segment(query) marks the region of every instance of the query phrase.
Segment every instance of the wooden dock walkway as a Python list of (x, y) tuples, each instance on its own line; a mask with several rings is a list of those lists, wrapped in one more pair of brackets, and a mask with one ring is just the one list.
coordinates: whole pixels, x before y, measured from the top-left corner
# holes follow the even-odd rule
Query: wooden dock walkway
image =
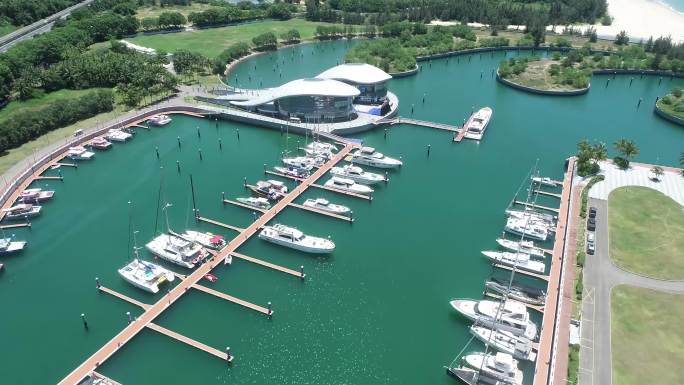
[(30, 228), (31, 227), (31, 223), (30, 222), (26, 222), (24, 223), (14, 224), (4, 225), (0, 225), (0, 229), (3, 230), (17, 228), (28, 227)]
[(329, 212), (312, 207), (307, 206), (294, 203), (290, 203), (290, 206), (297, 208), (314, 213), (315, 213), (345, 221), (352, 223), (355, 221), (353, 217), (341, 215)]
[(288, 175), (284, 174), (274, 171), (269, 170), (265, 170), (264, 173), (267, 174), (281, 177), (297, 181), (301, 181), (305, 178), (301, 178)]
[(191, 286), (193, 288), (206, 293), (223, 299), (228, 301), (256, 311), (260, 313), (264, 314), (268, 316), (272, 316), (273, 311), (265, 307), (260, 306), (238, 298), (215, 290), (199, 284), (195, 284)]
[(548, 211), (553, 212), (557, 214), (559, 213), (559, 209), (540, 205), (524, 202), (525, 201), (514, 200), (514, 204), (517, 204), (525, 206)]
[(58, 180), (62, 181), (64, 179), (63, 176), (38, 176), (33, 179), (35, 180)]
[[(544, 314), (544, 310), (543, 306), (539, 306), (530, 304), (520, 301), (517, 301), (525, 305), (526, 307)], [(499, 299), (500, 301), (504, 297), (496, 293), (488, 292), (490, 291), (485, 291), (484, 295), (495, 299)]]
[(113, 290), (101, 285), (97, 287), (100, 292), (104, 292), (122, 300), (132, 304), (140, 307), (146, 310), (150, 308), (151, 305), (146, 304)]
[(311, 187), (313, 187), (333, 192), (353, 197), (370, 201), (373, 199), (372, 195), (357, 194), (357, 193), (350, 192), (335, 188), (323, 185), (317, 184), (311, 184)]
[[(241, 235), (234, 238), (225, 247), (206, 262), (198, 267), (182, 281), (147, 309), (136, 321), (131, 323), (78, 366), (60, 381), (58, 385), (71, 385), (76, 384), (101, 365), (154, 320), (187, 292), (190, 287), (198, 282), (208, 273), (216, 267), (223, 264), (227, 255), (232, 254), (261, 228), (265, 225), (297, 198), (308, 188), (340, 161), (357, 145), (353, 144), (348, 144), (307, 179), (303, 181), (281, 200), (244, 230)], [(297, 276), (301, 276), (298, 272)]]
[(221, 227), (232, 230), (237, 232), (241, 232), (245, 230), (242, 228), (226, 224), (218, 221), (203, 217), (197, 215), (196, 220), (208, 223)]
[[(521, 274), (525, 275), (542, 280), (547, 281), (549, 280), (549, 276), (535, 273), (523, 270), (517, 269), (515, 270), (516, 274)], [(498, 263), (493, 264), (493, 266), (497, 268), (513, 271), (513, 268), (509, 266)]]
[(262, 213), (265, 213), (267, 210), (244, 204), (240, 202), (225, 199), (221, 199), (224, 204), (230, 204), (234, 205)]
[(425, 127), (434, 128), (447, 131), (454, 132), (458, 132), (460, 129), (460, 127), (442, 123), (426, 121), (408, 118), (398, 117), (397, 118), (385, 119), (380, 120), (375, 124), (387, 124), (391, 125), (398, 124), (406, 124)]
[(76, 163), (67, 163), (59, 162), (54, 164), (57, 165), (61, 167), (69, 167), (78, 168), (78, 164)]
[(561, 194), (544, 191), (542, 190), (537, 189), (533, 191), (535, 192), (534, 193), (541, 195), (543, 195), (553, 197), (560, 199), (561, 199), (562, 195)]
[(265, 261), (236, 252), (232, 252), (231, 256), (244, 260), (278, 271), (297, 277), (303, 279), (307, 276), (304, 274), (300, 271), (298, 271), (287, 268)]
[(234, 357), (232, 355), (230, 356), (226, 353), (195, 340), (172, 331), (152, 322), (148, 322), (145, 326), (150, 329), (187, 344), (198, 349), (215, 356), (225, 361), (232, 362)]

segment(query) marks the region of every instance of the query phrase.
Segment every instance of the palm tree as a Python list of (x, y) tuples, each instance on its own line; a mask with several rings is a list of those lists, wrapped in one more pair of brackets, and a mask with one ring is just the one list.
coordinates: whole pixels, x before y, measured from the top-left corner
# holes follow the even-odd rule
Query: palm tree
[(653, 166), (650, 171), (654, 176), (654, 180), (659, 181), (660, 181), (660, 177), (664, 174), (664, 171), (662, 167), (658, 166)]
[(624, 169), (629, 168), (629, 160), (635, 156), (639, 154), (639, 150), (634, 141), (629, 141), (623, 138), (618, 141), (614, 143), (616, 150), (622, 155), (614, 158), (615, 163), (620, 167)]
[(593, 158), (595, 162), (599, 162), (607, 159), (608, 153), (607, 147), (605, 143), (599, 143), (593, 147)]

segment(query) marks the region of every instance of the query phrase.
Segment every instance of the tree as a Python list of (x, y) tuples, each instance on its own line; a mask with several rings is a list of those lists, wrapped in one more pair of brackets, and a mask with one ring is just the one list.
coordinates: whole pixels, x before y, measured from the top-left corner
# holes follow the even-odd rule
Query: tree
[(617, 35), (614, 43), (617, 45), (627, 45), (629, 42), (629, 37), (626, 33), (626, 31), (622, 30), (624, 31), (620, 31)]
[(290, 5), (283, 3), (276, 3), (268, 7), (267, 16), (274, 19), (287, 20), (291, 18), (292, 16), (290, 9)]
[(277, 47), (277, 39), (276, 35), (272, 32), (267, 32), (257, 36), (252, 39), (252, 41), (256, 47), (257, 50), (275, 50)]
[(660, 181), (660, 178), (663, 174), (664, 176), (664, 171), (662, 167), (656, 165), (651, 168), (650, 171), (654, 176), (653, 180), (654, 179), (656, 181)]
[(168, 28), (177, 29), (182, 27), (187, 21), (184, 15), (178, 12), (164, 12), (159, 15), (158, 22), (159, 28), (164, 29)]
[(173, 67), (175, 72), (182, 75), (191, 75), (198, 74), (205, 71), (209, 65), (209, 59), (202, 55), (201, 54), (185, 50), (177, 50), (173, 56)]
[(160, 27), (159, 26), (159, 22), (158, 18), (143, 18), (140, 23), (141, 24), (141, 28), (146, 31), (151, 31), (155, 30)]
[(621, 155), (614, 158), (614, 162), (621, 168), (626, 170), (629, 166), (630, 159), (639, 154), (639, 150), (634, 141), (629, 141), (625, 139), (621, 139), (614, 143), (615, 148)]
[(595, 174), (600, 170), (600, 168), (596, 161), (604, 157), (605, 146), (604, 144), (600, 144), (593, 146), (586, 140), (578, 143), (577, 148), (578, 148), (577, 157), (577, 171), (579, 176), (583, 177)]
[(288, 44), (299, 43), (301, 39), (301, 35), (297, 29), (292, 29), (287, 31), (280, 35), (281, 39)]

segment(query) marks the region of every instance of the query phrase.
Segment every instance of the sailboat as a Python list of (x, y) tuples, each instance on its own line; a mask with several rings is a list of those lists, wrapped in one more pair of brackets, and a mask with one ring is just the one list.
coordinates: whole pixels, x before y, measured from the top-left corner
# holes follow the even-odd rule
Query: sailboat
[(198, 244), (187, 240), (172, 234), (168, 220), (168, 208), (173, 206), (167, 203), (163, 209), (164, 213), (165, 211), (167, 230), (170, 234), (161, 234), (146, 244), (146, 248), (152, 253), (158, 257), (178, 265), (191, 269), (208, 257), (209, 253), (204, 248)]
[(159, 285), (166, 281), (170, 282), (175, 279), (174, 273), (156, 264), (142, 260), (139, 256), (136, 237), (137, 231), (133, 233), (134, 239), (134, 245), (133, 249), (135, 256), (133, 260), (118, 270), (122, 278), (134, 286), (146, 291), (153, 293), (159, 293)]

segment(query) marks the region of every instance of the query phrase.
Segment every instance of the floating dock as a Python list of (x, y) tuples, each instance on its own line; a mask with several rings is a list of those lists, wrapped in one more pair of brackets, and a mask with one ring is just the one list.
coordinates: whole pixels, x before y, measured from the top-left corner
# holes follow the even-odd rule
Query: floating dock
[(218, 221), (203, 217), (199, 216), (195, 218), (199, 221), (208, 223), (221, 227), (232, 230), (237, 232), (241, 232), (245, 230), (242, 228), (226, 224)]
[[(525, 275), (542, 280), (547, 281), (549, 280), (549, 276), (535, 273), (523, 270), (517, 269), (515, 271), (516, 274), (521, 274)], [(513, 271), (513, 268), (509, 266), (498, 263), (493, 264), (494, 267), (506, 270)]]
[(67, 163), (59, 162), (54, 164), (57, 165), (61, 167), (69, 167), (78, 168), (78, 164), (74, 163)]
[(533, 191), (535, 192), (534, 193), (541, 195), (553, 197), (560, 199), (561, 199), (562, 195), (561, 194), (549, 192), (537, 189)]
[(255, 258), (236, 252), (233, 252), (229, 254), (236, 258), (244, 260), (278, 271), (300, 278), (303, 279), (307, 276), (303, 272), (294, 270), (287, 268), (268, 262)]
[(0, 225), (0, 229), (4, 230), (9, 229), (27, 227), (31, 228), (31, 223), (29, 222), (24, 222), (26, 223), (14, 224), (4, 225)]
[(557, 214), (559, 213), (559, 209), (530, 203), (524, 202), (525, 201), (514, 200), (513, 204), (517, 204), (532, 208), (544, 210), (556, 213)]
[(63, 176), (38, 176), (33, 180), (58, 180), (62, 181), (64, 179)]
[(104, 292), (122, 300), (146, 310), (151, 306), (141, 302), (125, 295), (103, 286), (100, 285), (97, 287), (100, 292)]
[(312, 207), (307, 206), (294, 203), (290, 203), (290, 206), (297, 208), (314, 213), (320, 214), (326, 216), (333, 218), (350, 222), (350, 223), (354, 221), (354, 217), (346, 216), (329, 212)]
[(228, 301), (256, 311), (260, 313), (264, 314), (268, 316), (272, 316), (273, 312), (272, 310), (249, 302), (215, 290), (198, 284), (193, 284), (192, 288), (223, 299)]
[(458, 132), (460, 129), (460, 127), (442, 123), (433, 122), (414, 119), (399, 117), (396, 118), (382, 119), (375, 124), (387, 124), (391, 125), (398, 124), (406, 124), (425, 127), (438, 129), (446, 131), (454, 132)]
[[(232, 362), (234, 357), (226, 352), (223, 352), (200, 342), (172, 331), (154, 323), (150, 322), (145, 326), (150, 329), (187, 344), (198, 349), (215, 356), (219, 358), (228, 362)], [(138, 322), (137, 320), (132, 323)]]
[(263, 213), (265, 213), (267, 210), (244, 204), (240, 202), (225, 199), (221, 199), (224, 204), (230, 204), (241, 207), (251, 210)]

